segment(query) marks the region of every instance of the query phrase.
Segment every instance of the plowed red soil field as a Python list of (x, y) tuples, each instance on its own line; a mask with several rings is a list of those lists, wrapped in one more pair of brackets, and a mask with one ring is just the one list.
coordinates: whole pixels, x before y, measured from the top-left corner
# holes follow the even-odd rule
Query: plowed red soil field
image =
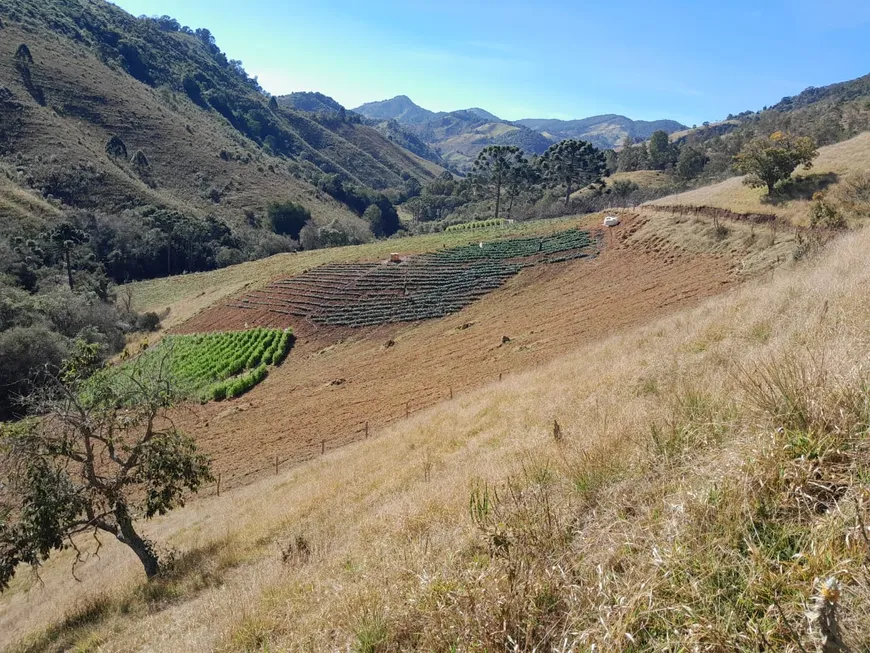
[(243, 398), (195, 407), (179, 417), (183, 425), (213, 457), (224, 486), (240, 485), (272, 470), (277, 456), (282, 465), (319, 455), (322, 448), (331, 449), (365, 437), (365, 422), (371, 436), (388, 424), (449, 397), (548, 361), (613, 331), (640, 324), (724, 291), (735, 279), (729, 260), (719, 257), (691, 255), (658, 243), (645, 245), (630, 238), (644, 219), (630, 219), (607, 236), (599, 257), (527, 268), (500, 288), (457, 313), (441, 319), (363, 328), (328, 328), (270, 313), (218, 306), (201, 313), (178, 329), (185, 332), (264, 326), (293, 326), (298, 342), (283, 364)]

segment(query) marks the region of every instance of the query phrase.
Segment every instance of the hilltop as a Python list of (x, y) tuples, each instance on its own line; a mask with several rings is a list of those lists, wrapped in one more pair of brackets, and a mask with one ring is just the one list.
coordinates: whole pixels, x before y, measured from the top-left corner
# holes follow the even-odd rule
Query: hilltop
[(366, 103), (352, 110), (366, 117), (378, 120), (395, 120), (401, 124), (408, 125), (419, 125), (434, 119), (438, 114), (418, 106), (408, 97), (404, 95), (400, 95), (388, 100)]
[(448, 166), (460, 171), (467, 171), (472, 161), (486, 145), (517, 145), (530, 154), (542, 154), (551, 143), (549, 139), (525, 127), (507, 122), (480, 108), (474, 108), (449, 112), (433, 112), (418, 106), (406, 96), (398, 96), (389, 100), (365, 104), (352, 110), (370, 120), (393, 125), (393, 131), (401, 130), (426, 144)]
[(319, 92), (295, 92), (290, 94), (277, 97), (278, 105), (299, 111), (314, 112), (340, 112), (344, 110), (343, 106), (332, 98)]

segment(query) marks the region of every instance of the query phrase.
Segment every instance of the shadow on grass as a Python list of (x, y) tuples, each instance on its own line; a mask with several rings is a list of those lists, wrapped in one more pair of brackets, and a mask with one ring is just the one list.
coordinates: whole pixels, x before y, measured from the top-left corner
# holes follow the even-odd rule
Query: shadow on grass
[(105, 641), (103, 628), (112, 618), (125, 616), (134, 618), (158, 612), (182, 600), (189, 600), (204, 590), (222, 584), (225, 572), (241, 564), (243, 557), (238, 547), (228, 540), (220, 540), (183, 553), (165, 563), (165, 568), (156, 578), (119, 593), (106, 592), (83, 598), (55, 624), (29, 637), (10, 649), (15, 653), (59, 653), (63, 651), (96, 651)]
[(762, 203), (776, 206), (792, 200), (811, 200), (814, 194), (824, 190), (839, 180), (839, 176), (835, 172), (813, 173), (796, 176), (776, 186), (774, 194), (763, 197)]

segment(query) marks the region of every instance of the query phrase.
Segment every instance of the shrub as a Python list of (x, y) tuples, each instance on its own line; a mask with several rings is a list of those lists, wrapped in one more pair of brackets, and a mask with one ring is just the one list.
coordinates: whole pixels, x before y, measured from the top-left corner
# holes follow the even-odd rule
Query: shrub
[(69, 340), (46, 326), (38, 324), (33, 326), (23, 327), (16, 326), (0, 333), (0, 358), (3, 362), (0, 372), (0, 419), (5, 419), (15, 414), (22, 412), (18, 402), (19, 397), (27, 394), (41, 382), (39, 375), (41, 371), (56, 371), (69, 352)]
[(241, 263), (245, 261), (245, 257), (242, 251), (235, 248), (221, 247), (216, 255), (215, 260), (217, 267), (221, 268)]
[(288, 200), (282, 203), (278, 202), (274, 202), (269, 205), (267, 211), (267, 216), (274, 232), (281, 235), (287, 235), (298, 241), (302, 229), (311, 218), (310, 210), (301, 205)]
[(140, 331), (152, 332), (157, 330), (160, 325), (160, 318), (158, 314), (154, 312), (147, 312), (138, 316), (136, 323), (136, 328)]
[(205, 108), (207, 105), (202, 95), (202, 92), (200, 87), (196, 80), (191, 75), (187, 74), (182, 78), (182, 88), (191, 100), (196, 104)]
[(845, 218), (827, 199), (824, 193), (815, 193), (810, 208), (810, 226), (814, 228), (841, 229), (846, 227), (846, 222)]
[(31, 53), (27, 44), (21, 43), (16, 51), (15, 60), (23, 62), (30, 64), (34, 61)]
[(131, 159), (131, 163), (135, 166), (139, 168), (145, 168), (150, 166), (150, 162), (142, 150), (137, 150)]
[(114, 157), (127, 159), (128, 154), (126, 145), (122, 139), (116, 135), (113, 135), (107, 142), (105, 148), (107, 154)]

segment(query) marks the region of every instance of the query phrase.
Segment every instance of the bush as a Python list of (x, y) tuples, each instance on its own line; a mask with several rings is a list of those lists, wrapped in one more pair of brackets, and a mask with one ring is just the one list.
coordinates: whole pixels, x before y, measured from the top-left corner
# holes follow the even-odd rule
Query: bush
[(810, 208), (810, 226), (814, 228), (841, 229), (846, 228), (846, 219), (827, 199), (824, 193), (816, 193), (813, 198)]
[(20, 397), (25, 396), (40, 385), (39, 373), (45, 371), (56, 372), (69, 352), (71, 341), (43, 324), (25, 327), (14, 327), (0, 333), (0, 360), (4, 361), (0, 369), (0, 421), (24, 414), (23, 408), (19, 404)]
[(281, 203), (277, 202), (271, 203), (267, 210), (267, 216), (274, 232), (281, 235), (287, 235), (295, 240), (299, 239), (301, 230), (311, 218), (310, 211), (303, 206), (290, 201)]
[(15, 60), (20, 61), (27, 63), (33, 63), (33, 58), (29, 48), (26, 44), (20, 44), (16, 51)]
[(198, 105), (205, 108), (207, 105), (202, 95), (201, 89), (198, 83), (191, 75), (187, 74), (182, 78), (182, 88), (191, 100)]
[(215, 262), (218, 268), (221, 268), (241, 263), (245, 261), (245, 256), (239, 249), (233, 248), (223, 247), (218, 250), (215, 258)]
[(138, 331), (153, 332), (159, 328), (161, 320), (158, 314), (154, 312), (147, 312), (138, 316), (136, 320), (136, 327)]
[(147, 157), (142, 150), (137, 150), (131, 159), (131, 163), (135, 166), (139, 168), (145, 168), (149, 167), (150, 163)]
[(105, 148), (107, 154), (114, 157), (127, 159), (128, 153), (126, 145), (122, 139), (116, 135), (113, 135), (107, 142)]

